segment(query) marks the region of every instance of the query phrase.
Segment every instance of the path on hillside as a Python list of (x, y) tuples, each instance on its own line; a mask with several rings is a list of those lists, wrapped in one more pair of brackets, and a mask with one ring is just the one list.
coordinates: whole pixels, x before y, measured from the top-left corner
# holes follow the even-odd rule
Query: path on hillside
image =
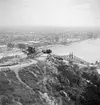
[(8, 68), (13, 71), (15, 72), (16, 76), (17, 79), (28, 88), (31, 88), (29, 86), (22, 81), (19, 75), (19, 71), (23, 68), (29, 66), (33, 64), (36, 64), (38, 61), (43, 60), (47, 57), (46, 56), (39, 54), (41, 55), (34, 59), (26, 59), (26, 61), (24, 62), (18, 63), (20, 64), (10, 66), (6, 66), (0, 67), (0, 69), (4, 69)]
[(0, 69), (4, 68), (2, 69), (7, 68), (8, 68), (13, 71), (15, 72), (16, 76), (17, 79), (28, 88), (31, 88), (29, 86), (22, 81), (19, 75), (19, 71), (24, 67), (26, 67), (32, 64), (36, 64), (38, 62), (35, 60), (31, 60), (31, 61), (21, 64), (10, 66), (4, 67), (0, 67)]

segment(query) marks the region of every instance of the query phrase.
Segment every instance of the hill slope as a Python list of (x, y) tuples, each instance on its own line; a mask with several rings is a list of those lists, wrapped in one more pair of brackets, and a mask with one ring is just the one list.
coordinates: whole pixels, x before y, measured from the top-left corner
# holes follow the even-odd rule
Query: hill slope
[(77, 65), (73, 64), (66, 64), (62, 61), (60, 61), (54, 58), (50, 57), (43, 61), (38, 61), (37, 63), (24, 66), (17, 68), (17, 75), (16, 73), (16, 69), (8, 68), (7, 67), (0, 70), (0, 105), (99, 105), (100, 101), (100, 77), (96, 70), (93, 68), (82, 68), (80, 69)]

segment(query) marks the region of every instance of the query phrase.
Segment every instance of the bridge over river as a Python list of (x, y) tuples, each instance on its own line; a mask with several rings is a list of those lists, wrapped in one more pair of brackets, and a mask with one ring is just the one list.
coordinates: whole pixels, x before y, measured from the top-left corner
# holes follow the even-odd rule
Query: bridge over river
[(72, 53), (68, 55), (58, 55), (60, 56), (53, 54), (52, 56), (56, 58), (59, 57), (57, 58), (62, 58), (63, 60), (70, 61), (80, 64), (87, 65), (88, 66), (92, 64), (82, 59), (77, 57), (78, 56), (73, 55), (73, 53)]

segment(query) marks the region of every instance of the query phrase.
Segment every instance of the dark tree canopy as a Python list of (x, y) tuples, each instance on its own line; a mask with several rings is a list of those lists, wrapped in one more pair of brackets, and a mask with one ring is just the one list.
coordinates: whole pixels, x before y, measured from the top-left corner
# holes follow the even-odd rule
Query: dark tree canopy
[(47, 53), (48, 54), (52, 53), (52, 50), (50, 49), (45, 49), (47, 50), (42, 50), (43, 53)]
[(28, 46), (28, 50), (27, 48), (28, 54), (31, 54), (35, 53), (35, 48), (33, 47)]

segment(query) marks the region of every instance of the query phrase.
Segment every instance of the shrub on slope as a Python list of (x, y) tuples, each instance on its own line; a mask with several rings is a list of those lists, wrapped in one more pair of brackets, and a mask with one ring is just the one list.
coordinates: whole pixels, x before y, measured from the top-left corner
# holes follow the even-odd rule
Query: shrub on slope
[[(23, 83), (20, 83), (16, 77), (16, 74), (10, 70), (6, 71), (7, 72), (1, 71), (0, 74), (0, 87), (2, 94), (0, 94), (0, 99), (1, 105), (19, 105), (19, 103), (23, 105), (91, 105), (99, 105), (100, 101), (100, 77), (98, 73), (94, 71), (96, 71), (96, 69), (92, 70), (90, 68), (86, 68), (80, 69), (77, 65), (73, 64), (66, 64), (62, 61), (57, 60), (53, 58), (51, 58), (44, 61), (40, 61), (36, 64), (33, 64), (23, 68), (19, 70), (19, 76)], [(2, 83), (4, 82), (5, 84)], [(6, 88), (1, 88), (4, 87)], [(9, 98), (10, 96), (10, 100)]]

